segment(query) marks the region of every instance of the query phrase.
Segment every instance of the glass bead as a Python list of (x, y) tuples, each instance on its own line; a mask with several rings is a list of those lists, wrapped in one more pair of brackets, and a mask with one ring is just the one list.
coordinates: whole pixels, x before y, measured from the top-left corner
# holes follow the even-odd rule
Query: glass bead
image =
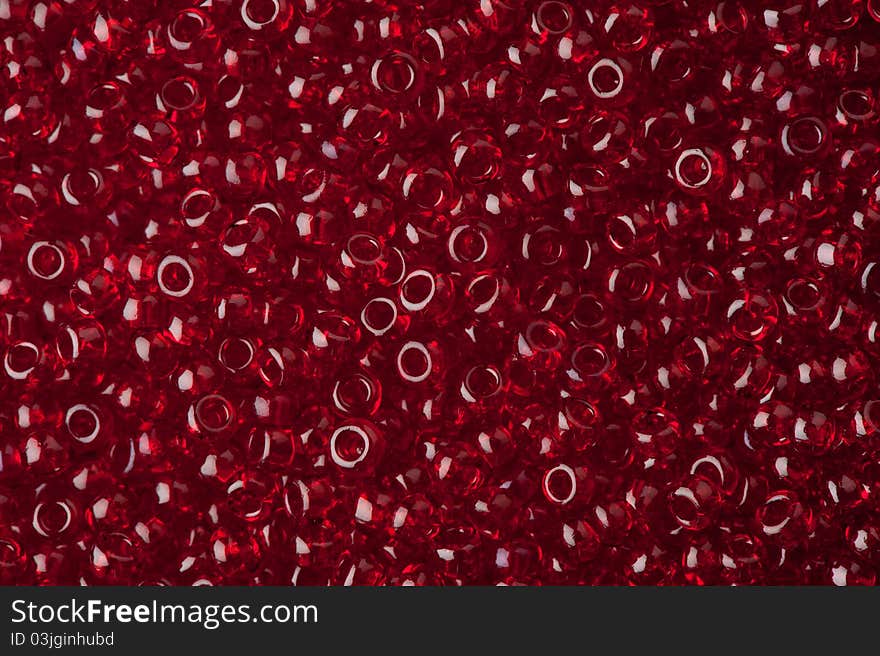
[(877, 77), (880, 72), (880, 4), (874, 0), (568, 2), (515, 0), (321, 3), (283, 0), (202, 3), (117, 0), (37, 3), (0, 0), (2, 107), (0, 113), (0, 446), (0, 584), (730, 585), (765, 584), (874, 585), (879, 555), (880, 405), (876, 391), (880, 302)]

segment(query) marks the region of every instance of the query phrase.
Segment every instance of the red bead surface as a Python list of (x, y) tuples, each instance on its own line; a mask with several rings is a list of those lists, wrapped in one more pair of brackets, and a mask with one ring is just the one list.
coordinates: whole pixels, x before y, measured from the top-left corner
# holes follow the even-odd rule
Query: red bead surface
[(0, 0), (0, 584), (621, 584), (874, 584), (880, 564), (880, 245), (880, 178), (877, 95), (880, 70), (880, 12), (871, 1), (559, 0), (373, 1)]

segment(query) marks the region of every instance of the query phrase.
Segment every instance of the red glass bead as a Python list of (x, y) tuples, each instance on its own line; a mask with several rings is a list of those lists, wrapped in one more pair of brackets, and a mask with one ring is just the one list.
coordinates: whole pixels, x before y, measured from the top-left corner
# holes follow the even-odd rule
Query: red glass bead
[(0, 584), (773, 584), (875, 584), (880, 558), (876, 505), (880, 459), (878, 381), (880, 285), (877, 88), (880, 6), (875, 0), (736, 2), (574, 2), (517, 0), (321, 3), (286, 0), (218, 0), (208, 4), (108, 1), (0, 4), (0, 407)]

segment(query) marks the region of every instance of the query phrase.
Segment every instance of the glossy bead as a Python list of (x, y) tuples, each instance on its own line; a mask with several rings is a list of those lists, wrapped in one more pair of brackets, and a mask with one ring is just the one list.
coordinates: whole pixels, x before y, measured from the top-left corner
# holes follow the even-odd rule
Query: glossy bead
[(654, 585), (875, 584), (880, 548), (876, 501), (880, 488), (880, 402), (876, 358), (880, 356), (880, 184), (876, 78), (880, 75), (879, 4), (874, 0), (829, 0), (580, 2), (545, 0), (315, 2), (275, 0), (33, 2), (0, 1), (2, 103), (0, 123), (0, 583), (19, 585), (555, 584)]
[(370, 422), (361, 420), (339, 425), (330, 434), (328, 445), (328, 453), (331, 462), (343, 472), (354, 475), (366, 475), (372, 472), (380, 464), (384, 450), (384, 441), (378, 428)]

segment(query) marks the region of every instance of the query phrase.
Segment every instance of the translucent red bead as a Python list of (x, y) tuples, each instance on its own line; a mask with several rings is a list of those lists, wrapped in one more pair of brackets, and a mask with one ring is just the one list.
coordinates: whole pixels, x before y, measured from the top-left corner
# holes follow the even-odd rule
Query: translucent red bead
[(872, 1), (494, 0), (446, 2), (260, 0), (0, 2), (0, 584), (622, 584), (874, 584), (880, 564), (880, 330), (880, 170), (876, 81), (880, 72), (880, 4)]

